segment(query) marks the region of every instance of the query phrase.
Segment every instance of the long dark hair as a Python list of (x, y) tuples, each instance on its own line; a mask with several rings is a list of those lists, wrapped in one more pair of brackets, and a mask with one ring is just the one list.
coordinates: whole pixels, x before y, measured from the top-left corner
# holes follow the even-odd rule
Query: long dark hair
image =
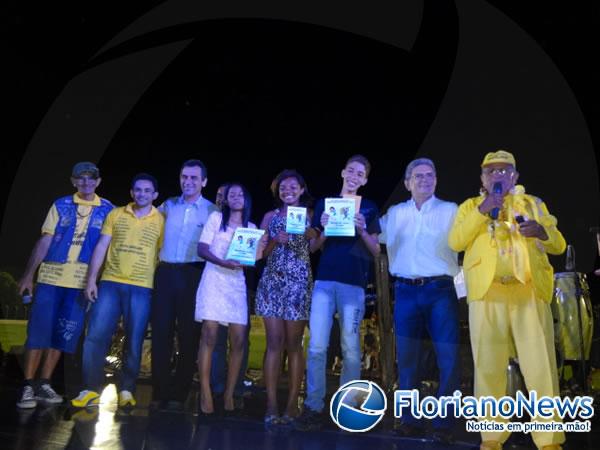
[(230, 182), (226, 187), (224, 194), (224, 199), (222, 205), (222, 217), (221, 230), (226, 231), (228, 222), (231, 214), (231, 210), (228, 204), (227, 200), (229, 191), (232, 187), (237, 186), (241, 188), (244, 196), (244, 205), (242, 213), (242, 223), (243, 227), (247, 227), (250, 218), (252, 202), (250, 194), (246, 187), (240, 183), (236, 182)]
[(312, 207), (313, 199), (308, 190), (307, 184), (301, 174), (293, 169), (285, 169), (277, 175), (271, 184), (270, 188), (274, 198), (276, 206), (280, 208), (283, 204), (279, 196), (279, 188), (282, 181), (289, 178), (295, 178), (302, 189), (304, 189), (304, 193), (299, 197), (299, 206)]

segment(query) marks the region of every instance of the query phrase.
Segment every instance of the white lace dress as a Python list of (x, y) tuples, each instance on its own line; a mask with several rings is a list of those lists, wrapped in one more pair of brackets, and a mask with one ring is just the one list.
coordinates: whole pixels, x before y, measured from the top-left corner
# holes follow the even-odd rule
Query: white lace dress
[[(248, 315), (248, 310), (245, 277), (242, 269), (232, 270), (207, 262), (197, 290), (195, 315), (195, 321), (210, 320), (226, 324), (230, 323), (247, 325)], [(231, 242), (235, 229), (228, 226), (226, 232), (221, 229), (222, 214), (214, 211), (209, 217), (202, 232), (199, 242), (208, 244), (211, 252), (219, 258), (224, 258)], [(248, 228), (256, 228), (255, 224), (249, 223)]]

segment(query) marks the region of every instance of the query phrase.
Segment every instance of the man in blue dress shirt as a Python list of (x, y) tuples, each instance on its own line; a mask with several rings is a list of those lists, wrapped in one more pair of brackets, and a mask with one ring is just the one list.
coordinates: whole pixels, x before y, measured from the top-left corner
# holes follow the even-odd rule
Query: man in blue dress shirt
[[(164, 243), (159, 256), (160, 262), (156, 272), (151, 316), (152, 330), (152, 362), (153, 400), (159, 402), (159, 407), (177, 410), (182, 410), (189, 391), (196, 366), (200, 328), (194, 319), (196, 292), (205, 262), (198, 256), (197, 247), (200, 235), (210, 213), (217, 210), (216, 206), (202, 196), (202, 189), (207, 183), (207, 169), (200, 160), (188, 160), (183, 164), (180, 173), (181, 196), (168, 198), (158, 209), (165, 217)], [(175, 332), (177, 333), (178, 353), (174, 378), (171, 374)]]

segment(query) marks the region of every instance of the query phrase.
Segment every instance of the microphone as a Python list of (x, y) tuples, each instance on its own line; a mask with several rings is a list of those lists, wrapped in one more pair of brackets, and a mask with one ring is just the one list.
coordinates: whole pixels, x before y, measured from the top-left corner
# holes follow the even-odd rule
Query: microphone
[(573, 246), (569, 244), (567, 247), (566, 258), (566, 263), (565, 270), (568, 272), (574, 272), (575, 270), (575, 251)]
[[(493, 186), (493, 192), (494, 194), (498, 194), (502, 193), (502, 183), (500, 182), (495, 182)], [(495, 221), (498, 217), (500, 208), (496, 207), (497, 208), (493, 208), (490, 212), (490, 217)]]

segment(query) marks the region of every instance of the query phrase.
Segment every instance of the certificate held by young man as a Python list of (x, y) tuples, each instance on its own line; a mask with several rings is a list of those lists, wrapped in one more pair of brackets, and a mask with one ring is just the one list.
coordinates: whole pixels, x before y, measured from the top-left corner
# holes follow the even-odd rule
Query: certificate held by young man
[(237, 261), (242, 264), (252, 266), (255, 264), (257, 256), (257, 251), (259, 247), (261, 238), (265, 231), (260, 229), (255, 229), (239, 227), (235, 231), (234, 235), (225, 258)]
[(329, 215), (328, 222), (324, 229), (325, 236), (347, 236), (351, 237), (355, 236), (355, 228), (354, 219), (356, 208), (356, 202), (354, 198), (325, 198), (325, 213)]

